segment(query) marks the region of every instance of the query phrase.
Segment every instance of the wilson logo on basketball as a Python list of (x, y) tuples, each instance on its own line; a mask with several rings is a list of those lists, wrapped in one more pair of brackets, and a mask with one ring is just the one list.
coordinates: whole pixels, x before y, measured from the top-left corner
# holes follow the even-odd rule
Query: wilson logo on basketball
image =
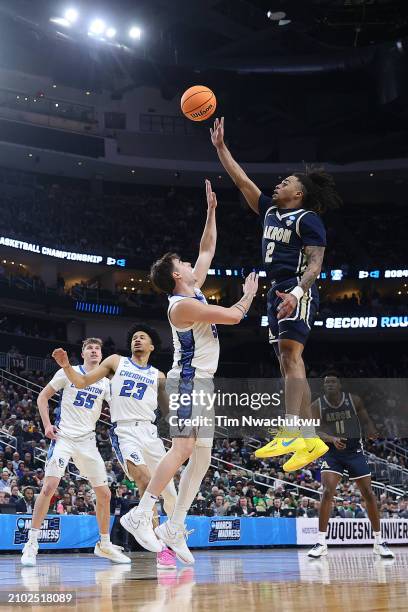
[(209, 106), (204, 109), (197, 112), (191, 113), (191, 117), (195, 118), (196, 117), (200, 117), (205, 115), (212, 109), (213, 105), (211, 103)]

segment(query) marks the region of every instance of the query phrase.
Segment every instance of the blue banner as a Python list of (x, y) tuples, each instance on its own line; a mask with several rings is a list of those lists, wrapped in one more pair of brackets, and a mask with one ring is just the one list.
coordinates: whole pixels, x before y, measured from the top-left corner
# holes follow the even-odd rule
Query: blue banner
[[(83, 548), (94, 547), (99, 538), (99, 529), (95, 515), (47, 515), (43, 522), (38, 541), (40, 550)], [(21, 550), (28, 538), (28, 532), (31, 526), (32, 515), (0, 515), (0, 550)], [(115, 518), (111, 516), (110, 523), (111, 530)]]
[(188, 530), (195, 530), (189, 535), (188, 542), (189, 547), (249, 546), (297, 545), (296, 533), (296, 520), (292, 518), (246, 517), (216, 517), (188, 516), (186, 521)]

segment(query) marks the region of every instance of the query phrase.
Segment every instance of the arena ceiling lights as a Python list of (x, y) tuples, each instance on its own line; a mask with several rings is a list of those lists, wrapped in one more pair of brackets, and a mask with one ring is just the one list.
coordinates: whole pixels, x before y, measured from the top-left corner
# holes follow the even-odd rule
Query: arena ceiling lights
[(89, 14), (83, 15), (74, 7), (68, 7), (61, 15), (53, 16), (49, 18), (50, 23), (67, 30), (88, 36), (88, 37), (120, 47), (125, 47), (130, 42), (134, 42), (140, 40), (142, 36), (142, 30), (138, 25), (134, 24), (120, 32), (114, 24), (110, 23), (102, 17), (97, 15), (91, 16)]

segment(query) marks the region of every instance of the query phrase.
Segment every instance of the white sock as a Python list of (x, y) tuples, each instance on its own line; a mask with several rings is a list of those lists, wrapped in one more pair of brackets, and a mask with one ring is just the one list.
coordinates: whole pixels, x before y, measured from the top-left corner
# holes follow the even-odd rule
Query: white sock
[(322, 545), (325, 545), (326, 543), (326, 532), (323, 532), (319, 531), (318, 534), (318, 543)]
[(373, 532), (375, 540), (375, 543), (380, 544), (383, 542), (383, 538), (381, 536), (381, 531), (377, 532)]
[(153, 510), (154, 506), (158, 499), (158, 497), (153, 495), (148, 491), (146, 490), (141, 499), (137, 507), (136, 507), (131, 511), (134, 512), (149, 512)]
[(202, 481), (210, 465), (211, 459), (211, 448), (195, 446), (192, 454), (185, 469), (183, 471), (180, 481), (177, 500), (173, 514), (169, 522), (176, 527), (184, 526), (185, 519), (199, 489)]
[(32, 543), (33, 542), (37, 543), (40, 532), (40, 529), (38, 529), (31, 527), (30, 530), (29, 535), (29, 539)]
[(300, 431), (303, 438), (312, 438), (316, 437), (315, 425), (306, 425), (300, 427)]
[[(287, 424), (285, 427), (286, 430), (291, 433), (295, 433), (299, 432), (299, 427), (291, 424)], [(299, 418), (295, 415), (287, 413), (285, 416), (286, 421), (293, 421), (294, 424), (295, 420), (295, 419)]]
[(102, 545), (102, 546), (109, 545), (110, 543), (110, 535), (109, 533), (107, 534), (100, 534), (100, 541)]

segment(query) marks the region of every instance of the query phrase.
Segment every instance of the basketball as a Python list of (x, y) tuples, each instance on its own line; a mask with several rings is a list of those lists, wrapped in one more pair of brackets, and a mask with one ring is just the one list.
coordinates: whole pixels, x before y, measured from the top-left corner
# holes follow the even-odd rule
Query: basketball
[(193, 121), (202, 121), (211, 117), (216, 109), (216, 98), (212, 90), (205, 86), (195, 85), (186, 90), (181, 99), (181, 109), (184, 115), (189, 119)]

